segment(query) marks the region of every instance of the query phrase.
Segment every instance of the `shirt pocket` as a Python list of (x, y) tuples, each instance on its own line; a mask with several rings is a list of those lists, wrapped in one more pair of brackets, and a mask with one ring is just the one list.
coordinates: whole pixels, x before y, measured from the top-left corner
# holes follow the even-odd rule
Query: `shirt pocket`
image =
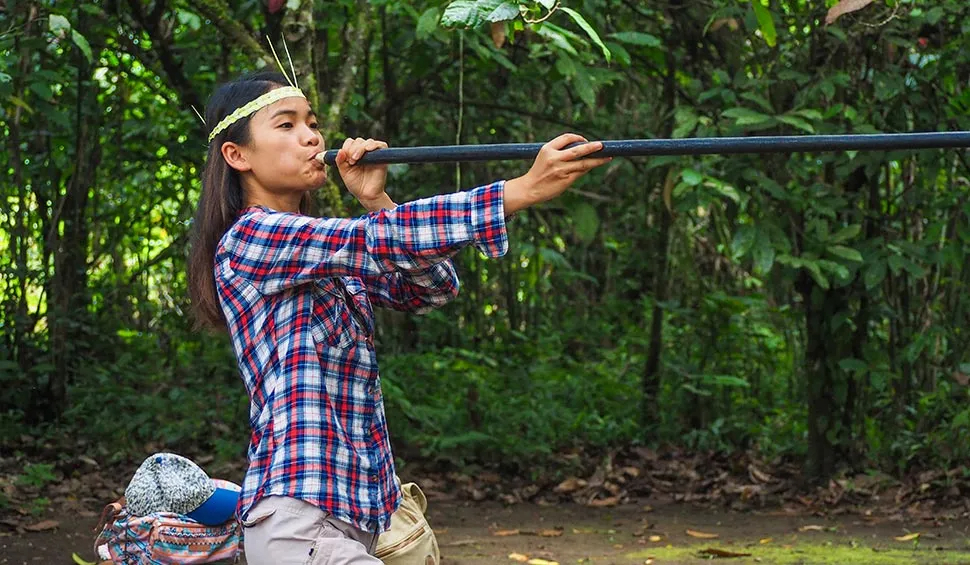
[(348, 302), (348, 307), (353, 309), (354, 319), (363, 335), (364, 339), (368, 339), (374, 335), (374, 314), (366, 291), (366, 287), (360, 279), (348, 277), (341, 280), (347, 292)]
[(340, 289), (333, 279), (325, 279), (314, 283), (312, 314), (312, 325), (311, 330), (314, 341), (327, 347), (341, 349), (345, 349), (351, 346), (357, 339), (355, 327), (350, 313), (347, 308)]

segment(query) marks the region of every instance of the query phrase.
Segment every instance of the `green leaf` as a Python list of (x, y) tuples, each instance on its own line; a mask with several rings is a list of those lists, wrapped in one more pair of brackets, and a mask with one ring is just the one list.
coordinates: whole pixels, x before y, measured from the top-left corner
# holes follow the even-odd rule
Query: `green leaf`
[(703, 181), (703, 175), (699, 172), (693, 169), (684, 169), (681, 174), (682, 179), (687, 185), (691, 186), (695, 186), (699, 184)]
[(729, 375), (713, 375), (709, 376), (705, 375), (705, 379), (717, 386), (732, 387), (749, 388), (750, 384), (748, 381), (740, 377)]
[(655, 47), (659, 47), (662, 45), (662, 41), (655, 36), (647, 33), (629, 31), (625, 32), (619, 32), (611, 34), (610, 36), (620, 42), (638, 46)]
[(575, 56), (580, 56), (576, 49), (572, 46), (563, 34), (556, 28), (550, 25), (544, 25), (536, 29), (537, 34), (549, 40), (562, 50)]
[(64, 37), (68, 31), (70, 31), (72, 26), (67, 18), (61, 15), (55, 14), (51, 14), (48, 18), (49, 31), (60, 37)]
[(823, 259), (820, 259), (816, 261), (820, 269), (832, 274), (840, 280), (844, 280), (849, 278), (850, 274), (849, 270), (841, 264), (836, 262)]
[(610, 62), (611, 58), (611, 54), (609, 50), (600, 38), (598, 34), (582, 15), (570, 8), (566, 7), (561, 7), (560, 9), (571, 17), (586, 33), (601, 49), (607, 62)]
[(777, 35), (771, 11), (766, 7), (761, 4), (761, 0), (752, 0), (752, 6), (759, 25), (760, 31), (766, 42), (771, 47), (775, 47)]
[(745, 92), (740, 95), (741, 98), (754, 102), (766, 110), (767, 112), (774, 113), (774, 110), (770, 103), (767, 99), (760, 95), (756, 93), (752, 92)]
[(746, 254), (751, 248), (755, 241), (757, 230), (752, 225), (742, 225), (735, 234), (732, 243), (732, 252), (735, 257), (740, 257)]
[(772, 268), (775, 258), (775, 250), (766, 232), (759, 229), (752, 253), (754, 264), (756, 271), (762, 274), (767, 274)]
[(834, 255), (851, 261), (862, 262), (864, 259), (860, 252), (856, 249), (840, 245), (834, 245), (827, 248), (828, 252)]
[(839, 361), (839, 366), (845, 371), (855, 373), (864, 371), (868, 369), (868, 364), (861, 360), (856, 358), (845, 358)]
[(803, 260), (803, 266), (819, 286), (823, 289), (828, 289), (830, 286), (828, 279), (822, 274), (818, 263), (808, 260)]
[(800, 118), (789, 115), (780, 115), (775, 118), (781, 122), (811, 133), (815, 133), (815, 128), (808, 122)]
[(856, 237), (861, 231), (861, 224), (854, 224), (849, 226), (842, 228), (831, 237), (830, 241), (834, 243), (842, 243)]
[(89, 63), (93, 62), (93, 56), (91, 48), (88, 42), (84, 36), (75, 30), (72, 29), (71, 33), (73, 41), (81, 51)]
[(732, 108), (723, 112), (722, 116), (735, 119), (737, 125), (741, 126), (746, 125), (760, 124), (772, 120), (772, 116), (769, 116), (756, 111), (741, 107)]
[(572, 58), (564, 54), (560, 54), (555, 63), (555, 67), (560, 74), (565, 77), (571, 77), (575, 75), (577, 71), (577, 67)]
[(53, 97), (53, 93), (50, 87), (47, 83), (38, 81), (34, 81), (29, 84), (29, 88), (43, 100), (48, 101)]
[(441, 18), (442, 25), (449, 27), (460, 27), (473, 28), (487, 22), (495, 22), (515, 19), (519, 14), (518, 3), (504, 0), (456, 0), (447, 6)]
[(573, 217), (576, 234), (584, 244), (588, 244), (593, 241), (599, 228), (600, 220), (595, 208), (590, 204), (586, 202), (581, 202), (573, 211)]
[(622, 66), (630, 66), (632, 61), (629, 52), (621, 44), (608, 40), (607, 45), (611, 53)]
[(891, 255), (888, 259), (888, 265), (890, 269), (894, 275), (898, 275), (902, 269), (904, 265), (904, 260), (901, 256), (897, 255)]
[(789, 114), (793, 114), (801, 116), (809, 120), (814, 120), (818, 121), (823, 119), (823, 115), (820, 111), (813, 109), (803, 109), (789, 112)]
[(417, 22), (416, 31), (415, 33), (418, 40), (426, 40), (435, 30), (441, 17), (440, 11), (438, 7), (432, 7), (422, 13)]
[(596, 92), (587, 72), (583, 68), (579, 68), (576, 73), (572, 78), (572, 83), (576, 89), (576, 93), (587, 105), (591, 109), (595, 108), (596, 102)]
[(685, 137), (693, 132), (699, 122), (699, 118), (689, 106), (678, 106), (675, 112), (675, 118), (676, 126), (672, 133), (672, 138), (680, 138)]

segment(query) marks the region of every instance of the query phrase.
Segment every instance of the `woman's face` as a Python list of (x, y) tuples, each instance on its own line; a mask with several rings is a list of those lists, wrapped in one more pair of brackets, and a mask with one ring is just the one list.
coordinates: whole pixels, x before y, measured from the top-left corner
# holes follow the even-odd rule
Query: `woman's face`
[(322, 187), (326, 180), (325, 165), (313, 157), (324, 150), (324, 141), (318, 129), (317, 119), (305, 98), (289, 96), (257, 111), (250, 119), (250, 142), (244, 146), (235, 146), (239, 154), (235, 160), (227, 156), (227, 161), (243, 174), (244, 182), (250, 190), (254, 189), (285, 197), (294, 193), (299, 194)]

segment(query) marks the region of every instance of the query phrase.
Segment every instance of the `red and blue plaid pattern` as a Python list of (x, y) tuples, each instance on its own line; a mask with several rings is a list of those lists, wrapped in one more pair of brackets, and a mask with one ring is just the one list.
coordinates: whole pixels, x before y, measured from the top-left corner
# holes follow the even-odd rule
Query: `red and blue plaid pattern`
[(302, 499), (370, 533), (386, 531), (400, 498), (387, 431), (378, 368), (373, 345), (373, 305), (415, 312), (428, 311), (456, 297), (459, 283), (449, 257), (470, 243), (490, 257), (502, 256), (507, 249), (503, 204), (504, 181), (472, 190), (420, 200), (355, 219), (316, 218), (259, 207), (246, 208), (222, 238), (215, 257), (216, 285), (242, 376), (251, 398), (249, 464), (237, 513), (242, 518), (261, 497), (279, 495)]

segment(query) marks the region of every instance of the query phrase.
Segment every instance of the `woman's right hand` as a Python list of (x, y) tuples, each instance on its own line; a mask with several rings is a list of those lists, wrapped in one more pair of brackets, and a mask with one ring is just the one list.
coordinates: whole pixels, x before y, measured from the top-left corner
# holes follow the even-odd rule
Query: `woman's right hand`
[[(554, 198), (560, 195), (579, 178), (588, 171), (611, 161), (611, 157), (582, 159), (587, 155), (597, 152), (603, 148), (602, 142), (590, 142), (581, 136), (568, 133), (559, 136), (545, 144), (540, 150), (532, 167), (525, 175), (507, 181), (505, 185), (504, 204), (506, 216), (520, 210)], [(577, 142), (583, 144), (567, 149), (563, 148)]]

